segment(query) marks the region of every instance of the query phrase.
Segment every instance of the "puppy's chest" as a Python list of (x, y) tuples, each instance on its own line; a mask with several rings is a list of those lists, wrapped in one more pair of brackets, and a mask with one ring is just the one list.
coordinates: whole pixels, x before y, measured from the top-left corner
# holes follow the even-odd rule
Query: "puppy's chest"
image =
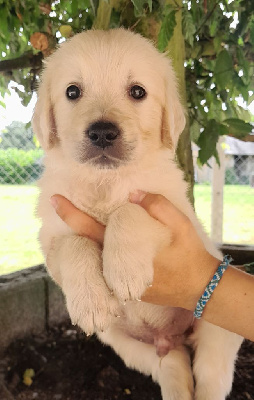
[(107, 224), (109, 216), (119, 207), (127, 202), (127, 195), (116, 195), (113, 189), (109, 187), (92, 187), (92, 188), (88, 186), (87, 188), (80, 188), (82, 189), (71, 193), (71, 201), (80, 209), (88, 214), (94, 218), (98, 221), (105, 225)]
[(105, 207), (101, 207), (100, 204), (95, 204), (91, 206), (87, 205), (82, 202), (78, 207), (99, 222), (105, 225), (107, 224), (110, 214), (114, 212), (121, 204), (115, 204), (113, 205), (109, 204), (105, 204)]

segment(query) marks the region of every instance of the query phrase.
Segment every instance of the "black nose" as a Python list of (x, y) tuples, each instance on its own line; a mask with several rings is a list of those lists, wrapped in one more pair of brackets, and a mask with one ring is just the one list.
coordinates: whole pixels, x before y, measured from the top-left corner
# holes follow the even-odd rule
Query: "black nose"
[(87, 135), (91, 141), (93, 145), (103, 148), (103, 149), (109, 146), (112, 146), (115, 139), (119, 136), (120, 132), (119, 128), (114, 124), (110, 122), (99, 121), (90, 125), (90, 126), (86, 132)]

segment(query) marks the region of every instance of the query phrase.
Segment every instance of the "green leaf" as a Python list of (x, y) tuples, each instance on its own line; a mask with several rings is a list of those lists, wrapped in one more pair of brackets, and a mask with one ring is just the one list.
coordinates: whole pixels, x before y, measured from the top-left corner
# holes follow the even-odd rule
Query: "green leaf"
[(1, 36), (7, 41), (9, 40), (10, 34), (9, 28), (8, 25), (8, 17), (9, 13), (7, 8), (0, 7), (0, 36)]
[(242, 49), (243, 48), (237, 47), (236, 50), (238, 61), (239, 68), (242, 68), (244, 74), (245, 82), (248, 83), (249, 79), (249, 63), (246, 58)]
[(211, 22), (210, 27), (210, 33), (211, 37), (217, 36), (216, 35), (216, 34), (218, 31), (218, 24), (220, 22), (215, 19)]
[(152, 12), (152, 10), (153, 0), (148, 0), (147, 3), (148, 3), (149, 11)]
[(74, 16), (76, 16), (78, 12), (79, 8), (79, 4), (78, 0), (72, 0), (71, 7), (73, 17)]
[(99, 2), (99, 0), (90, 0), (91, 7), (93, 11), (93, 14), (96, 15), (97, 10)]
[[(148, 3), (147, 0), (131, 0), (136, 10), (137, 14), (137, 15), (141, 15), (143, 14), (144, 4), (147, 4)], [(150, 6), (149, 7), (150, 9)]]
[(223, 121), (223, 123), (227, 125), (229, 130), (229, 133), (236, 137), (243, 137), (252, 132), (253, 128), (254, 127), (250, 124), (240, 119), (235, 118), (231, 118)]
[(215, 79), (218, 86), (220, 90), (227, 88), (228, 85), (232, 85), (232, 76), (234, 72), (233, 65), (232, 57), (228, 51), (224, 49), (220, 52), (216, 61), (214, 72)]
[(216, 161), (218, 157), (216, 147), (218, 140), (219, 136), (223, 135), (227, 133), (228, 133), (227, 127), (222, 124), (218, 123), (216, 120), (212, 119), (213, 120), (209, 120), (207, 125), (203, 132), (201, 133), (197, 142), (197, 143), (200, 148), (199, 152), (199, 156), (198, 156), (201, 163), (201, 164), (205, 164), (213, 155), (214, 157), (215, 155)]
[(249, 106), (254, 100), (254, 93), (251, 93), (253, 94), (249, 96), (247, 103)]
[(217, 54), (221, 49), (223, 39), (220, 35), (217, 35), (213, 40), (214, 48)]
[(194, 120), (190, 127), (191, 140), (196, 143), (197, 143), (198, 140), (200, 135), (200, 131), (201, 125), (195, 120)]
[(169, 41), (173, 35), (175, 26), (176, 26), (176, 20), (175, 16), (176, 14), (176, 10), (175, 10), (170, 7), (167, 12), (163, 19), (160, 31), (158, 37), (158, 47), (159, 51), (163, 52), (166, 48), (168, 44)]
[(0, 100), (0, 106), (3, 106), (1, 107), (6, 108), (6, 103), (5, 105), (4, 101)]
[(188, 9), (186, 7), (183, 8), (182, 18), (183, 32), (185, 39), (190, 45), (192, 47), (193, 47), (194, 41), (194, 35), (196, 31), (196, 27), (194, 23), (192, 15)]
[(249, 27), (250, 31), (250, 41), (253, 46), (254, 46), (254, 18), (252, 18), (252, 21), (251, 19)]

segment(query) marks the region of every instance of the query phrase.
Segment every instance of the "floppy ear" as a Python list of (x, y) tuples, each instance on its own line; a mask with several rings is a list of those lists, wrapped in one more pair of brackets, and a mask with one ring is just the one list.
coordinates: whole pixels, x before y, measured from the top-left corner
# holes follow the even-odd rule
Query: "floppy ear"
[(180, 101), (178, 92), (177, 88), (176, 79), (172, 69), (168, 70), (168, 77), (165, 84), (165, 103), (162, 112), (162, 141), (165, 146), (176, 150), (179, 137), (183, 130), (185, 126), (186, 121), (185, 116), (185, 111)]
[(53, 106), (51, 101), (50, 94), (50, 83), (45, 75), (39, 88), (38, 93), (38, 98), (35, 107), (32, 120), (32, 126), (33, 130), (37, 137), (41, 145), (44, 150), (48, 150), (52, 148), (56, 143), (58, 139), (57, 136), (56, 124), (55, 123)]

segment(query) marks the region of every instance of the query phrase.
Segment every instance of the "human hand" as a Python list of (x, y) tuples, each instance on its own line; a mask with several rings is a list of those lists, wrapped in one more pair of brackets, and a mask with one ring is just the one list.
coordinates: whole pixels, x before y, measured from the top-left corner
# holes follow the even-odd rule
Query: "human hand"
[(105, 226), (98, 222), (93, 218), (84, 212), (83, 212), (77, 208), (67, 199), (63, 196), (58, 194), (51, 197), (50, 201), (56, 212), (63, 221), (77, 234), (91, 239), (102, 245), (104, 240)]
[[(130, 201), (139, 205), (145, 209), (151, 216), (169, 228), (172, 236), (172, 241), (159, 252), (154, 261), (154, 278), (152, 287), (148, 288), (142, 298), (143, 301), (149, 302), (155, 304), (175, 306), (194, 310), (197, 302), (210, 279), (219, 264), (219, 260), (213, 257), (206, 251), (204, 246), (190, 220), (169, 201), (161, 195), (147, 194), (140, 192), (130, 195)], [(105, 226), (104, 226), (85, 213), (76, 208), (69, 200), (60, 195), (54, 195), (51, 199), (52, 204), (60, 218), (70, 226), (72, 230), (79, 235), (88, 237), (103, 245)]]
[(171, 235), (171, 242), (160, 251), (155, 258), (154, 263), (154, 276), (152, 288), (147, 289), (141, 300), (155, 304), (166, 305), (185, 308), (194, 311), (198, 300), (203, 293), (206, 286), (220, 263), (220, 261), (214, 257), (206, 250), (202, 241), (189, 218), (178, 209), (171, 202), (161, 195), (138, 192), (130, 195), (130, 201), (140, 205), (154, 218), (169, 228)]

